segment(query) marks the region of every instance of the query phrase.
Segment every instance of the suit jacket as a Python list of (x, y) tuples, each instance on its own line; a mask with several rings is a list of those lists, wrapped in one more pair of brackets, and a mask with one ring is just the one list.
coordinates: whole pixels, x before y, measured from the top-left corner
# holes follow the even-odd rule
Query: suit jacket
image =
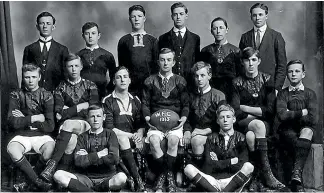
[[(200, 38), (197, 34), (190, 32), (187, 27), (186, 32), (184, 36), (184, 45), (182, 51), (182, 53), (180, 57), (176, 57), (176, 61), (177, 63), (173, 68), (173, 73), (177, 74), (184, 77), (188, 82), (189, 83), (192, 81), (189, 81), (190, 77), (190, 70), (193, 65), (198, 59), (200, 52)], [(169, 48), (175, 51), (176, 47), (176, 42), (173, 41), (172, 36), (173, 30), (171, 29), (170, 31), (160, 36), (158, 44), (159, 50), (163, 48)], [(180, 71), (177, 67), (178, 64), (180, 67)]]
[(285, 81), (286, 73), (286, 66), (287, 62), (285, 46), (285, 41), (280, 33), (268, 27), (267, 28), (261, 42), (259, 48), (256, 48), (255, 44), (255, 40), (254, 29), (251, 30), (245, 33), (241, 36), (241, 39), (238, 47), (242, 50), (247, 47), (251, 47), (255, 48), (259, 50), (261, 59), (261, 63), (259, 67), (260, 71), (270, 74), (274, 77), (275, 83), (275, 88), (280, 91)]
[(52, 40), (48, 55), (47, 63), (46, 66), (43, 66), (41, 61), (42, 55), (40, 46), (39, 41), (37, 41), (25, 47), (24, 51), (23, 60), (23, 64), (32, 63), (40, 67), (42, 72), (42, 76), (41, 80), (39, 84), (44, 88), (49, 91), (52, 91), (59, 85), (60, 81), (64, 79), (64, 62), (65, 58), (69, 55), (68, 49), (66, 46), (62, 45), (57, 42), (53, 40)]

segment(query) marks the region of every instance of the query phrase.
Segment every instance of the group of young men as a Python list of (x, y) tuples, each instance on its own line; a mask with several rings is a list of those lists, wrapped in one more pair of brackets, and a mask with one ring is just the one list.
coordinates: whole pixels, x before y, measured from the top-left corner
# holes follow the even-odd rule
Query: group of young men
[[(303, 191), (302, 176), (303, 167), (309, 151), (313, 134), (317, 121), (316, 108), (317, 104), (315, 92), (305, 87), (301, 81), (305, 76), (305, 65), (299, 60), (292, 60), (287, 64), (284, 41), (280, 33), (269, 28), (266, 23), (268, 15), (268, 6), (258, 3), (254, 4), (250, 10), (254, 28), (241, 36), (240, 49), (229, 43), (226, 38), (228, 27), (226, 20), (218, 17), (211, 22), (211, 32), (216, 42), (200, 50), (200, 37), (187, 29), (188, 8), (182, 3), (176, 3), (171, 6), (171, 16), (175, 26), (157, 39), (144, 31), (145, 11), (141, 5), (135, 5), (129, 8), (129, 20), (132, 26), (132, 32), (122, 37), (118, 44), (118, 55), (119, 67), (117, 67), (113, 55), (97, 45), (101, 35), (98, 24), (88, 21), (82, 28), (82, 35), (87, 46), (76, 54), (69, 53), (67, 48), (53, 40), (51, 35), (55, 27), (55, 17), (46, 11), (38, 15), (36, 26), (40, 34), (40, 40), (26, 47), (24, 51), (22, 73), (22, 88), (11, 93), (8, 116), (9, 126), (14, 132), (14, 136), (8, 144), (7, 149), (10, 156), (15, 163), (26, 175), (28, 181), (14, 185), (18, 191), (30, 190), (33, 185), (44, 191), (52, 189), (53, 181), (71, 191), (89, 192), (94, 191), (120, 191), (130, 177), (134, 179), (136, 190), (142, 192), (146, 191), (146, 185), (140, 175), (133, 155), (132, 148), (143, 150), (148, 143), (157, 172), (153, 191), (159, 192), (163, 191), (176, 192), (175, 177), (179, 142), (192, 151), (189, 162), (184, 168), (184, 173), (190, 181), (188, 190), (203, 191), (240, 191), (248, 182), (250, 191), (259, 191), (259, 183), (281, 192), (290, 190), (273, 175), (269, 164), (267, 138), (273, 127), (277, 126), (281, 141), (285, 143), (294, 160), (290, 188), (294, 191)], [(176, 127), (166, 131), (150, 123), (151, 115), (161, 109), (173, 110), (180, 118)], [(41, 155), (34, 168), (30, 165), (24, 154), (32, 150)], [(119, 169), (121, 160), (128, 170), (129, 176)], [(286, 75), (290, 83), (287, 88), (281, 89)]]

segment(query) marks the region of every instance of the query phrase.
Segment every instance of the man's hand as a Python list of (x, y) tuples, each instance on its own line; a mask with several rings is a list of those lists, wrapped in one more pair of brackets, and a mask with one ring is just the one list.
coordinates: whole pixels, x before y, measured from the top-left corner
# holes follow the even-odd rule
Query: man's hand
[(57, 120), (61, 120), (62, 119), (62, 115), (58, 113), (56, 113), (56, 118)]
[(30, 130), (36, 130), (39, 129), (31, 126), (29, 126)]
[(89, 107), (89, 103), (87, 102), (83, 102), (85, 103), (81, 103), (77, 105), (77, 112), (80, 112), (82, 110), (87, 110)]
[(32, 123), (37, 122), (44, 122), (45, 120), (45, 116), (43, 114), (40, 114), (36, 115), (32, 115), (31, 117), (31, 121)]
[(183, 140), (184, 147), (187, 149), (189, 147), (191, 138), (191, 132), (189, 131), (185, 131), (184, 136), (182, 140)]
[(26, 117), (24, 115), (20, 110), (16, 109), (12, 111), (13, 116), (16, 117)]
[(205, 135), (205, 133), (203, 129), (201, 129), (195, 128), (191, 135), (192, 138), (198, 135)]
[(145, 117), (146, 122), (150, 128), (150, 129), (154, 130), (158, 130), (156, 127), (150, 124), (150, 117), (148, 116)]
[(302, 116), (304, 116), (308, 115), (308, 110), (306, 109), (302, 109)]
[(275, 94), (277, 98), (278, 92), (278, 91), (279, 90), (275, 89)]
[(141, 134), (136, 132), (136, 134), (135, 132), (132, 136), (132, 140), (136, 143), (140, 143), (143, 137)]
[(238, 159), (239, 158), (235, 157), (231, 159), (231, 165), (237, 164), (238, 163)]
[(99, 158), (100, 158), (105, 156), (109, 154), (107, 153), (109, 153), (107, 148), (104, 148), (104, 149), (98, 152), (97, 153)]
[(85, 149), (81, 149), (77, 152), (75, 153), (78, 155), (88, 155), (88, 153)]
[(218, 159), (217, 155), (215, 154), (217, 153), (211, 152), (210, 153), (211, 158), (213, 161), (217, 161)]
[(172, 130), (176, 130), (182, 127), (183, 127), (184, 123), (186, 122), (187, 118), (188, 117), (184, 116), (180, 118), (179, 121), (179, 125), (171, 129)]
[(69, 107), (65, 105), (63, 106), (63, 110), (70, 108)]

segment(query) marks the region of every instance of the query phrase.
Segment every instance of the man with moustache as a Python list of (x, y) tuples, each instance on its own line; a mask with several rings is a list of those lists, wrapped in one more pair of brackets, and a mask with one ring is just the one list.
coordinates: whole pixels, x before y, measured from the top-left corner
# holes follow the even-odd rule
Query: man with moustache
[(40, 34), (39, 40), (25, 47), (23, 57), (23, 64), (32, 63), (36, 64), (37, 66), (41, 68), (41, 79), (39, 85), (47, 90), (52, 91), (59, 85), (60, 81), (64, 79), (64, 61), (68, 54), (68, 48), (64, 46), (53, 40), (52, 35), (53, 30), (55, 30), (55, 17), (51, 13), (47, 12), (41, 12), (37, 17), (36, 22), (36, 27)]
[(110, 52), (98, 46), (98, 42), (101, 36), (98, 24), (94, 22), (86, 22), (82, 27), (82, 36), (86, 44), (86, 48), (82, 49), (76, 54), (80, 56), (83, 66), (81, 73), (81, 77), (94, 82), (97, 86), (100, 99), (112, 92), (114, 88), (112, 83), (113, 81), (113, 77), (116, 71), (116, 65), (114, 57)]
[(285, 42), (280, 32), (278, 32), (272, 29), (267, 25), (268, 13), (268, 8), (265, 4), (259, 3), (255, 3), (250, 9), (251, 19), (254, 25), (252, 29), (242, 35), (240, 40), (239, 47), (242, 50), (247, 47), (252, 47), (260, 52), (260, 55), (262, 62), (260, 66), (260, 71), (267, 73), (274, 77), (275, 85), (275, 89), (276, 95), (280, 89), (281, 90), (285, 80), (286, 75), (285, 73), (287, 61), (286, 54), (285, 46)]
[(194, 81), (191, 75), (190, 76), (190, 71), (194, 63), (198, 61), (198, 59), (200, 52), (200, 38), (197, 34), (193, 33), (187, 29), (186, 24), (188, 17), (188, 9), (183, 3), (179, 2), (175, 3), (171, 6), (171, 17), (174, 23), (174, 27), (168, 32), (164, 34), (159, 37), (159, 42), (158, 44), (159, 50), (163, 48), (169, 48), (175, 51), (176, 55), (175, 56), (176, 63), (173, 68), (173, 73), (181, 76), (185, 78), (189, 85), (194, 85)]
[(142, 93), (140, 88), (143, 84), (145, 79), (151, 75), (157, 73), (158, 67), (156, 63), (157, 59), (157, 39), (153, 36), (147, 33), (144, 28), (145, 23), (146, 19), (146, 12), (144, 8), (140, 5), (134, 5), (129, 8), (129, 20), (131, 24), (132, 28), (132, 32), (124, 36), (119, 40), (118, 45), (118, 60), (120, 66), (124, 66), (129, 69), (130, 77), (132, 77), (132, 82), (129, 88), (129, 92), (137, 96), (141, 97)]

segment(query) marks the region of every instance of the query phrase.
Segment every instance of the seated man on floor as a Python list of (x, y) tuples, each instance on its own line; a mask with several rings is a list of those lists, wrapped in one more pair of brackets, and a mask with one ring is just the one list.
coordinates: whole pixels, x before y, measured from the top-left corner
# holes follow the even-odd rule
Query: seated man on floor
[(219, 133), (214, 133), (208, 137), (204, 154), (204, 163), (201, 170), (190, 164), (185, 167), (184, 172), (185, 174), (192, 182), (197, 187), (197, 191), (220, 192), (229, 192), (240, 191), (248, 181), (255, 167), (248, 161), (248, 151), (244, 135), (234, 130), (233, 125), (236, 120), (234, 110), (229, 104), (222, 104), (217, 110), (217, 122), (220, 127)]
[(280, 121), (280, 125), (278, 130), (280, 135), (280, 141), (283, 142), (284, 146), (287, 151), (289, 156), (294, 160), (293, 169), (291, 177), (291, 190), (294, 192), (305, 192), (302, 179), (303, 169), (311, 147), (314, 130), (318, 121), (317, 112), (317, 100), (316, 93), (312, 90), (304, 86), (302, 80), (305, 76), (305, 70), (304, 63), (299, 60), (292, 60), (287, 65), (287, 77), (290, 83), (288, 87), (280, 91), (279, 90), (277, 101), (277, 115)]
[(142, 150), (143, 146), (143, 142), (142, 140), (144, 132), (144, 121), (141, 115), (141, 103), (138, 97), (131, 95), (128, 91), (129, 86), (131, 82), (128, 69), (122, 66), (121, 65), (114, 76), (113, 84), (115, 85), (115, 89), (110, 95), (106, 96), (103, 100), (106, 116), (105, 124), (105, 128), (113, 130), (117, 136), (118, 141), (120, 149), (120, 155), (124, 164), (130, 173), (130, 174), (135, 180), (136, 189), (141, 192), (145, 191), (144, 183), (141, 178), (137, 169), (134, 157), (132, 151), (131, 146), (136, 146), (136, 148)]
[[(176, 160), (179, 142), (183, 137), (183, 131), (188, 127), (184, 126), (189, 113), (189, 99), (186, 87), (187, 85), (186, 80), (180, 76), (172, 73), (172, 68), (175, 64), (175, 52), (168, 48), (162, 48), (159, 54), (159, 61), (158, 61), (160, 69), (158, 74), (152, 75), (145, 80), (144, 84), (142, 109), (145, 120), (150, 127), (145, 142), (150, 144), (153, 157), (156, 162), (156, 166), (158, 166), (160, 170), (156, 185), (154, 189), (157, 191), (162, 191), (166, 178), (168, 183), (167, 191), (172, 192), (176, 191), (174, 176), (174, 165)], [(179, 120), (179, 125), (167, 131), (160, 130), (150, 124), (151, 115), (157, 111), (162, 109), (167, 109), (175, 112), (181, 117)], [(167, 154), (165, 155), (161, 148), (162, 144), (164, 144), (164, 139), (167, 139)], [(186, 136), (190, 137), (190, 133)]]
[(92, 104), (98, 103), (99, 101), (98, 91), (95, 83), (81, 78), (80, 73), (83, 66), (80, 57), (74, 54), (69, 54), (65, 61), (66, 69), (68, 75), (67, 79), (62, 81), (56, 89), (54, 93), (54, 99), (55, 103), (54, 110), (56, 118), (60, 126), (53, 154), (51, 158), (47, 163), (45, 170), (40, 175), (44, 180), (51, 181), (59, 161), (61, 160), (60, 167), (66, 171), (73, 159), (73, 155), (72, 154), (75, 148), (77, 141), (77, 136), (90, 128), (90, 127), (86, 120), (88, 107)]
[[(23, 65), (22, 72), (23, 88), (10, 93), (8, 117), (9, 128), (13, 129), (15, 137), (8, 142), (7, 150), (11, 158), (19, 169), (23, 171), (31, 183), (43, 191), (47, 191), (51, 188), (51, 184), (45, 182), (39, 178), (35, 170), (41, 170), (45, 165), (46, 160), (50, 159), (56, 142), (48, 135), (53, 131), (55, 126), (53, 109), (54, 107), (54, 102), (53, 95), (48, 91), (38, 85), (38, 84), (41, 79), (41, 69), (32, 63)], [(29, 162), (24, 155), (24, 154), (34, 149), (36, 153), (41, 154), (34, 170)], [(24, 182), (19, 184), (14, 185), (17, 191), (26, 191), (29, 183)]]
[(77, 143), (74, 154), (75, 162), (75, 172), (71, 173), (63, 170), (56, 171), (54, 175), (54, 179), (57, 183), (73, 192), (91, 192), (96, 191), (100, 192), (115, 191), (120, 191), (126, 182), (127, 177), (123, 172), (116, 173), (116, 166), (119, 161), (119, 155), (118, 140), (115, 133), (109, 129), (103, 128), (103, 122), (105, 118), (103, 107), (99, 104), (95, 104), (90, 106), (88, 110), (88, 121), (90, 125), (90, 130), (83, 133), (78, 136)]

